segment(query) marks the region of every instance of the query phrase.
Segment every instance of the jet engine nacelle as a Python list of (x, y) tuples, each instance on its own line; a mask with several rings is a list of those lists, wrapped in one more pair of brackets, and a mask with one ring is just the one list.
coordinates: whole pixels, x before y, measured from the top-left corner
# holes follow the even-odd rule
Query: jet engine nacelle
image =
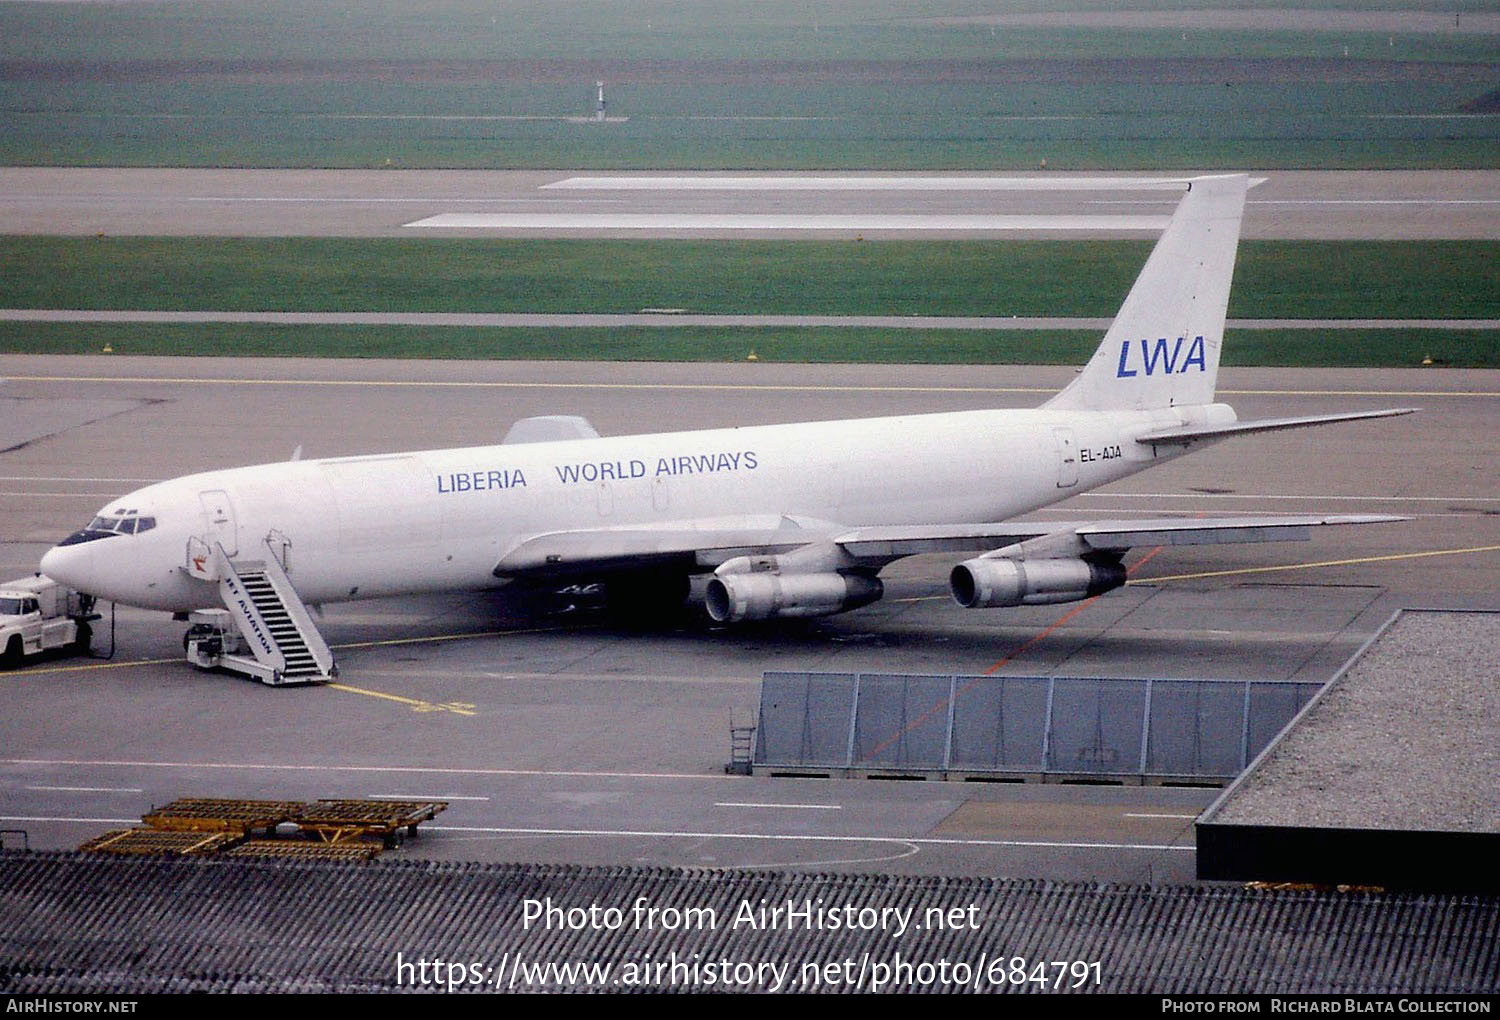
[(950, 584), (953, 597), (964, 608), (974, 608), (1050, 604), (1080, 600), (1123, 586), (1126, 578), (1125, 568), (1118, 563), (1092, 562), (1074, 558), (1021, 560), (1005, 558), (978, 558), (958, 564), (951, 572)]
[(878, 600), (883, 595), (883, 583), (877, 578), (858, 574), (745, 572), (718, 574), (708, 582), (705, 603), (710, 616), (717, 622), (732, 622), (780, 617), (807, 617), (828, 615), (858, 608)]

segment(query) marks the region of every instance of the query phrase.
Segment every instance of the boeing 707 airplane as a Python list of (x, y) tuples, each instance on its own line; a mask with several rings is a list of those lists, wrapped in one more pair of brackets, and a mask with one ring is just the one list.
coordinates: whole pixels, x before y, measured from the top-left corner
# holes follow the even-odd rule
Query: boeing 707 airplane
[[(1095, 354), (1071, 383), (1039, 408), (984, 410), (601, 438), (581, 417), (525, 418), (499, 445), (278, 463), (206, 472), (149, 485), (111, 502), (87, 525), (44, 554), (41, 571), (74, 589), (121, 604), (176, 613), (227, 607), (256, 655), (286, 675), (329, 676), (333, 664), (304, 605), (421, 592), (488, 588), (516, 581), (557, 587), (602, 581), (613, 599), (682, 604), (695, 574), (710, 574), (704, 593), (707, 613), (719, 622), (833, 614), (862, 607), (882, 597), (881, 569), (902, 556), (936, 552), (972, 553), (951, 568), (951, 594), (967, 609), (1081, 600), (1124, 584), (1123, 555), (1134, 546), (1304, 539), (1313, 527), (1398, 520), (1376, 515), (1173, 518), (1052, 525), (1005, 522), (1236, 435), (1408, 413), (1406, 408), (1244, 421), (1214, 397), (1230, 286), (1248, 182), (1243, 174), (1194, 178)], [(300, 642), (319, 648), (313, 664), (288, 650)]]

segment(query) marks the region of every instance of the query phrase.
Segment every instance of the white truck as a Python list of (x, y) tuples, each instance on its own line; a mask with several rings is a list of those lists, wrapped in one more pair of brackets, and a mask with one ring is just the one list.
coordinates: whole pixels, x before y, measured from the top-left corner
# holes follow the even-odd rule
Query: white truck
[(101, 617), (93, 611), (95, 598), (74, 591), (43, 575), (38, 575), (0, 583), (0, 665), (10, 669), (25, 659), (53, 649), (66, 649), (75, 653), (87, 653), (92, 639), (91, 623)]

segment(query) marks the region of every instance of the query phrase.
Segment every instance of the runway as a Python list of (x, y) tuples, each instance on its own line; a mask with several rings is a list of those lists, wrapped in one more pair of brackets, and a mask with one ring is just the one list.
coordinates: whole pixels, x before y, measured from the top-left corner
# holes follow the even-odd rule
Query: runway
[[(0, 234), (331, 236), (808, 237), (1144, 237), (1159, 231), (1177, 200), (1172, 184), (1120, 191), (1096, 175), (1061, 173), (1002, 179), (955, 175), (622, 175), (584, 177), (564, 171), (350, 171), (0, 168)], [(1253, 171), (1265, 180), (1248, 198), (1243, 236), (1254, 239), (1494, 239), (1500, 236), (1500, 171), (1276, 171)]]
[[(1235, 440), (1053, 509), (1047, 521), (1175, 513), (1378, 512), (1410, 515), (1410, 522), (1342, 530), (1307, 544), (1166, 549), (1135, 569), (1133, 584), (1087, 605), (963, 612), (945, 595), (946, 557), (917, 557), (892, 565), (885, 601), (843, 617), (727, 631), (694, 616), (651, 631), (625, 631), (586, 611), (535, 613), (504, 592), (330, 605), (322, 626), (344, 669), (336, 686), (279, 690), (193, 670), (181, 661), (180, 627), (161, 614), (120, 610), (111, 661), (55, 659), (4, 676), (8, 709), (0, 723), (0, 828), (26, 829), (32, 846), (68, 847), (179, 795), (445, 797), (453, 804), (430, 831), (399, 851), (402, 856), (1007, 875), (1140, 882), (1192, 881), (1191, 820), (1214, 790), (769, 779), (724, 776), (731, 726), (752, 720), (762, 669), (1326, 679), (1398, 605), (1499, 606), (1500, 504), (1494, 465), (1499, 460), (1500, 372), (1228, 370), (1220, 394), (1247, 417), (1418, 404), (1418, 416)], [(284, 459), (300, 444), (308, 457), (496, 442), (513, 418), (542, 413), (583, 413), (603, 434), (1037, 403), (1071, 377), (1068, 368), (214, 360), (0, 357), (0, 510), (5, 514), (0, 577), (29, 573), (43, 550), (116, 495), (154, 480), (220, 465)]]

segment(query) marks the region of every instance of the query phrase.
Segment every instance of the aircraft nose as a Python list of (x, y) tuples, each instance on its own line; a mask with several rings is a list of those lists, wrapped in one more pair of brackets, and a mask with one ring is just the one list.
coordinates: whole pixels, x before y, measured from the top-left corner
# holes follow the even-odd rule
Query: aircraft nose
[(82, 543), (77, 545), (55, 546), (42, 556), (39, 567), (42, 573), (68, 587), (78, 591), (93, 594), (92, 543)]

